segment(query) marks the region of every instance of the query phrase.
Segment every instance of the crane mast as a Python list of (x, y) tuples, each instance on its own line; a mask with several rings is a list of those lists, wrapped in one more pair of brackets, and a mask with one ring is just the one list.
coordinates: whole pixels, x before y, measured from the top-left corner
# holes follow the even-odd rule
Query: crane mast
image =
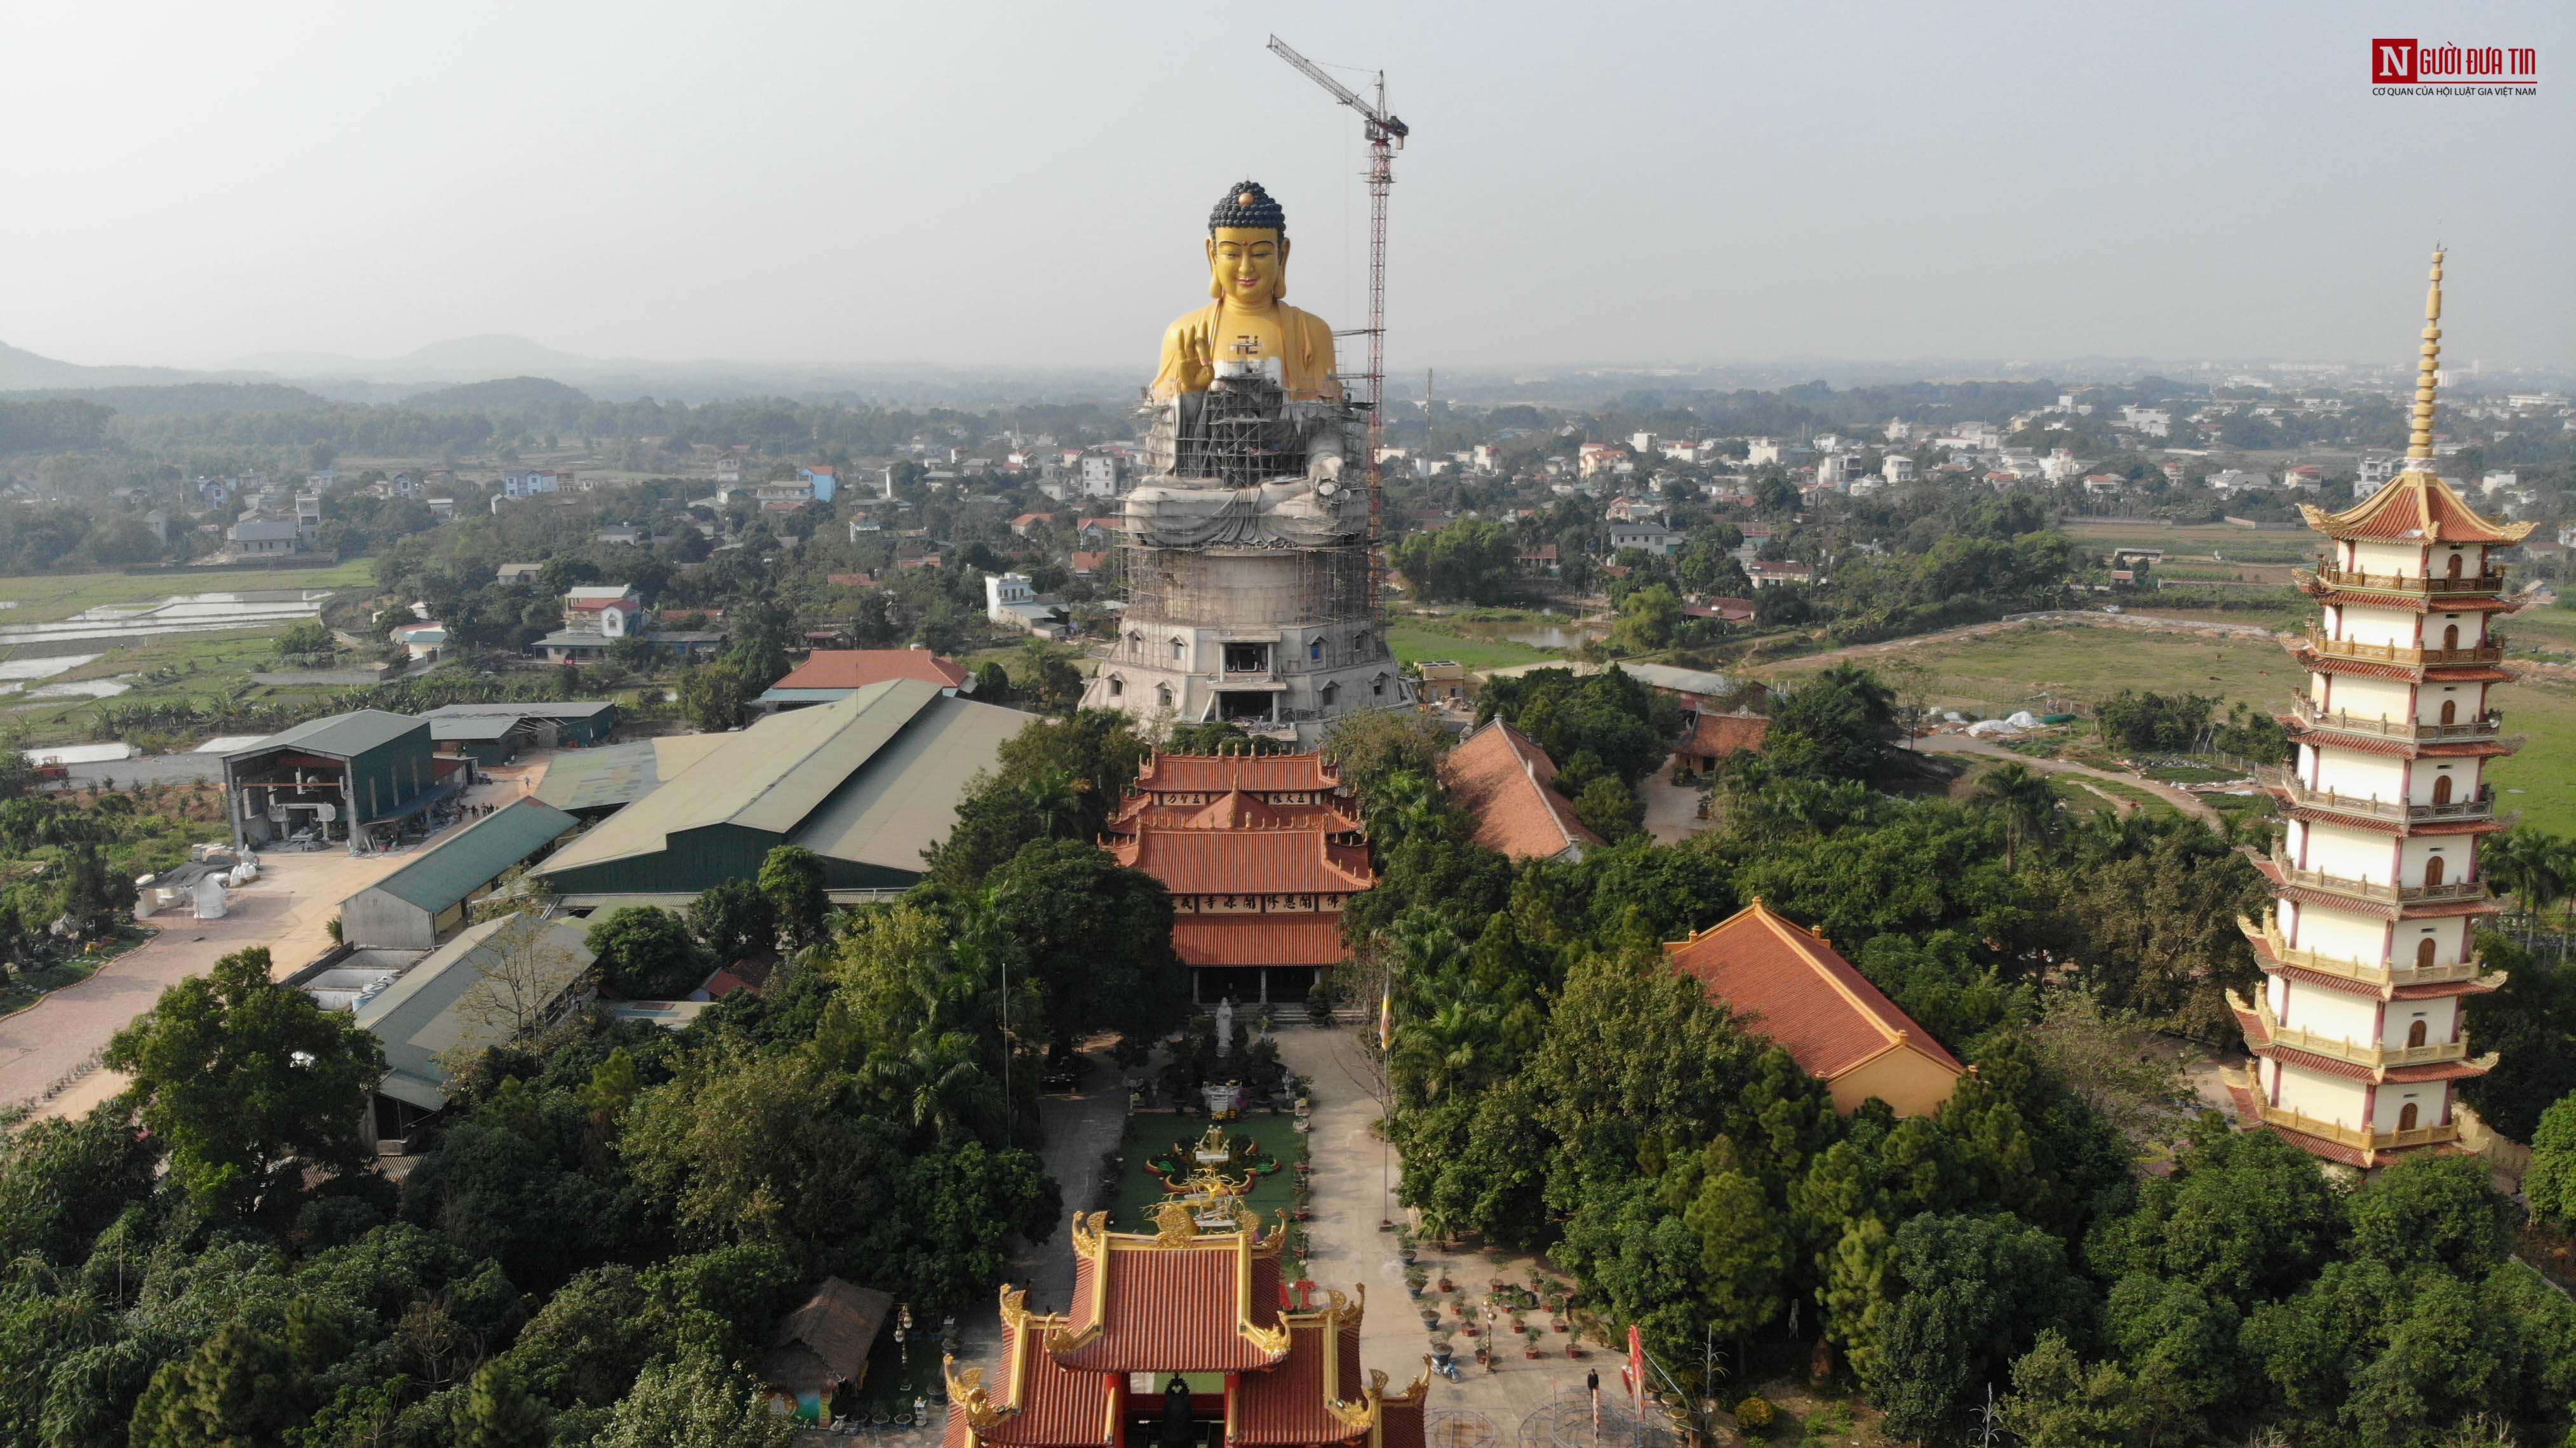
[(1367, 179), (1371, 202), (1368, 326), (1361, 330), (1368, 339), (1368, 369), (1365, 375), (1369, 406), (1367, 480), (1368, 485), (1371, 607), (1377, 607), (1383, 531), (1380, 460), (1384, 428), (1384, 302), (1388, 202), (1392, 181), (1392, 155), (1409, 135), (1409, 128), (1387, 108), (1384, 72), (1375, 72), (1375, 101), (1371, 103), (1273, 34), (1266, 47), (1363, 117), (1370, 158)]

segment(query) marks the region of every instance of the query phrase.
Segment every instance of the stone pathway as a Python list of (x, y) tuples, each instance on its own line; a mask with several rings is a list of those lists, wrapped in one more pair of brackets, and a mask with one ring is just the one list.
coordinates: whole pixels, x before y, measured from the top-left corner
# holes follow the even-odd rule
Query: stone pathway
[(1699, 816), (1698, 809), (1702, 795), (1696, 785), (1675, 783), (1671, 775), (1678, 759), (1670, 758), (1641, 784), (1639, 790), (1644, 806), (1644, 828), (1659, 844), (1676, 844), (1710, 827), (1712, 821)]
[[(1401, 1165), (1374, 1130), (1380, 1113), (1360, 1028), (1292, 1026), (1274, 1033), (1285, 1063), (1313, 1082), (1313, 1216), (1309, 1223), (1311, 1274), (1320, 1286), (1345, 1290), (1364, 1284), (1369, 1304), (1361, 1342), (1363, 1365), (1386, 1371), (1398, 1390), (1422, 1374), (1430, 1338), (1406, 1289), (1393, 1235), (1377, 1229), (1383, 1211), (1405, 1218), (1381, 1184), (1400, 1180)], [(1527, 1359), (1512, 1341), (1494, 1371), (1481, 1370), (1472, 1359), (1473, 1339), (1455, 1338), (1464, 1376), (1459, 1384), (1433, 1377), (1428, 1411), (1480, 1415), (1496, 1432), (1494, 1448), (1520, 1444), (1522, 1422), (1570, 1391), (1581, 1391), (1588, 1371), (1600, 1370), (1614, 1398), (1620, 1357), (1594, 1344), (1584, 1344), (1585, 1358), (1570, 1361), (1563, 1352), (1572, 1334), (1544, 1336), (1545, 1358)], [(1426, 1246), (1420, 1257), (1436, 1278), (1442, 1266), (1479, 1306), (1492, 1278), (1526, 1283), (1536, 1269), (1562, 1280), (1564, 1275), (1528, 1255), (1467, 1252), (1447, 1254)]]

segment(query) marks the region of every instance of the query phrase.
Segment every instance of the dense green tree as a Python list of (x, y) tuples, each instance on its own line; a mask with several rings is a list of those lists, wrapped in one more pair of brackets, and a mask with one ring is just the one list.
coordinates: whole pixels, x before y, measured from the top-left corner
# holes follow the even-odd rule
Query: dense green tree
[(2511, 1234), (2505, 1217), (2509, 1206), (2489, 1185), (2487, 1168), (2476, 1157), (2409, 1154), (2381, 1170), (2346, 1202), (2354, 1257), (2381, 1262), (2400, 1273), (2417, 1266), (2438, 1266), (2467, 1279), (2484, 1276), (2509, 1254)]
[(594, 1441), (596, 1448), (785, 1448), (797, 1438), (796, 1423), (771, 1409), (756, 1386), (702, 1354), (657, 1363), (643, 1371)]
[(1479, 700), (1478, 723), (1499, 716), (1535, 740), (1552, 758), (1565, 763), (1586, 751), (1624, 782), (1633, 785), (1660, 764), (1681, 724), (1678, 706), (1616, 668), (1583, 677), (1561, 669), (1545, 669), (1516, 677), (1492, 679)]
[(2531, 1161), (2524, 1180), (2524, 1190), (2534, 1215), (2561, 1226), (2576, 1224), (2576, 1095), (2570, 1095), (2553, 1104), (2541, 1117), (2538, 1127), (2531, 1135)]
[(773, 947), (779, 934), (774, 902), (753, 880), (726, 880), (701, 893), (687, 908), (687, 924), (717, 963), (728, 964)]
[(1873, 674), (1853, 664), (1838, 664), (1817, 673), (1774, 703), (1765, 753), (1773, 772), (1788, 778), (1873, 780), (1889, 766), (1894, 743), (1900, 736), (1893, 695)]
[(1898, 1288), (1861, 1377), (1892, 1433), (1916, 1441), (1948, 1434), (1963, 1426), (1971, 1404), (2049, 1329), (2080, 1330), (2090, 1311), (2089, 1291), (2067, 1268), (2061, 1241), (2007, 1216), (1936, 1214), (1913, 1217), (1892, 1233), (1886, 1271)]
[(2093, 1268), (2111, 1277), (2141, 1274), (2183, 1282), (2244, 1309), (2298, 1290), (2335, 1256), (2345, 1229), (2344, 1196), (2317, 1168), (2314, 1159), (2271, 1132), (2236, 1132), (2213, 1113), (2198, 1121), (2170, 1176), (2144, 1179), (2135, 1209), (2098, 1227), (2086, 1245)]
[(698, 1053), (683, 1063), (677, 1078), (638, 1097), (617, 1147), (632, 1171), (672, 1212), (686, 1240), (706, 1247), (736, 1242), (769, 1242), (807, 1265), (860, 1255), (876, 1234), (894, 1229), (900, 1131), (853, 1108), (851, 1081), (801, 1056), (761, 1056), (720, 1049)]
[(452, 1441), (462, 1448), (541, 1448), (547, 1441), (552, 1416), (542, 1403), (533, 1398), (510, 1359), (488, 1361), (473, 1373), (456, 1416), (456, 1435)]
[(69, 1267), (87, 1254), (92, 1243), (132, 1203), (150, 1195), (158, 1161), (157, 1146), (133, 1130), (130, 1108), (112, 1101), (78, 1117), (25, 1121), (0, 1136), (0, 1263), (33, 1256)]
[(218, 1329), (187, 1356), (159, 1367), (135, 1408), (129, 1441), (137, 1448), (199, 1448), (204, 1445), (272, 1443), (292, 1420), (295, 1393), (284, 1345), (237, 1318)]
[(1433, 531), (1412, 533), (1394, 547), (1391, 561), (1425, 598), (1491, 604), (1505, 601), (1516, 587), (1519, 543), (1512, 529), (1491, 520), (1467, 518)]
[(1172, 904), (1161, 883), (1140, 870), (1121, 867), (1111, 855), (1086, 841), (1038, 840), (1025, 846), (989, 877), (975, 910), (974, 935), (1010, 961), (1014, 978), (1034, 983), (1041, 997), (1045, 1035), (1060, 1050), (1090, 1031), (1113, 1028), (1139, 1040), (1156, 1039), (1177, 1024), (1189, 998), (1188, 972), (1171, 945)]
[(2122, 1448), (2144, 1441), (2145, 1417), (2132, 1384), (2116, 1362), (2085, 1363), (2059, 1328), (2043, 1331), (2032, 1349), (2012, 1365), (2013, 1391), (1999, 1406), (1996, 1424), (2026, 1448)]
[(654, 906), (620, 907), (589, 927), (586, 945), (597, 955), (605, 991), (615, 997), (634, 999), (671, 999), (685, 994), (705, 978), (708, 968), (705, 955), (680, 915)]
[(1033, 839), (1096, 840), (1149, 751), (1124, 715), (1104, 710), (1080, 710), (1062, 720), (1038, 721), (1005, 743), (994, 768), (976, 777), (960, 802), (955, 827), (928, 855), (931, 880), (944, 888), (960, 892), (974, 888)]
[(758, 873), (757, 888), (768, 902), (782, 940), (792, 948), (818, 944), (825, 938), (831, 906), (825, 891), (825, 874), (822, 860), (812, 852), (794, 845), (781, 845), (769, 850)]
[(2467, 1032), (2479, 1049), (2496, 1051), (2500, 1058), (2494, 1070), (2460, 1082), (2460, 1094), (2491, 1128), (2514, 1140), (2531, 1141), (2547, 1108), (2576, 1091), (2576, 971), (2550, 967), (2505, 933), (2481, 930), (2475, 937), (2477, 955), (2489, 968), (2509, 974), (2500, 989), (2470, 996), (2465, 1002)]
[(268, 950), (256, 947), (220, 958), (209, 973), (169, 988), (154, 1009), (114, 1036), (103, 1058), (106, 1066), (127, 1073), (138, 1115), (167, 1151), (169, 1175), (203, 1211), (240, 1216), (299, 1198), (305, 1173), (351, 1174), (364, 1169), (372, 1153), (361, 1123), (367, 1097), (386, 1070), (380, 1045), (348, 1016), (322, 1011), (304, 991), (270, 981)]

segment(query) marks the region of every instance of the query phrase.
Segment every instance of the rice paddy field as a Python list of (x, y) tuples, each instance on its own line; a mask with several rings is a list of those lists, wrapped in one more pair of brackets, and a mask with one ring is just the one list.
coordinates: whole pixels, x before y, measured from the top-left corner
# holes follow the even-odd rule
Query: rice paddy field
[(257, 684), (250, 675), (273, 665), (275, 634), (296, 618), (313, 616), (322, 593), (374, 587), (369, 561), (357, 558), (324, 569), (189, 569), (150, 574), (101, 573), (0, 576), (0, 718), (0, 730), (31, 746), (81, 741), (104, 703), (179, 696), (241, 695), (254, 690), (263, 700), (299, 692)]

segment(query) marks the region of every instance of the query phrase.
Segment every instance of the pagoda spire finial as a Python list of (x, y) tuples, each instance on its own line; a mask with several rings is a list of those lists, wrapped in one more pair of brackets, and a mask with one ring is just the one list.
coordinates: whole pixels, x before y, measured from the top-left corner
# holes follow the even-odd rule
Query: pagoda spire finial
[(2409, 471), (2431, 471), (2430, 461), (2433, 457), (2433, 423), (2438, 383), (2440, 346), (2441, 286), (2445, 251), (2438, 241), (2432, 256), (2426, 305), (2426, 325), (2422, 333), (2418, 383), (2412, 410), (2408, 456)]

